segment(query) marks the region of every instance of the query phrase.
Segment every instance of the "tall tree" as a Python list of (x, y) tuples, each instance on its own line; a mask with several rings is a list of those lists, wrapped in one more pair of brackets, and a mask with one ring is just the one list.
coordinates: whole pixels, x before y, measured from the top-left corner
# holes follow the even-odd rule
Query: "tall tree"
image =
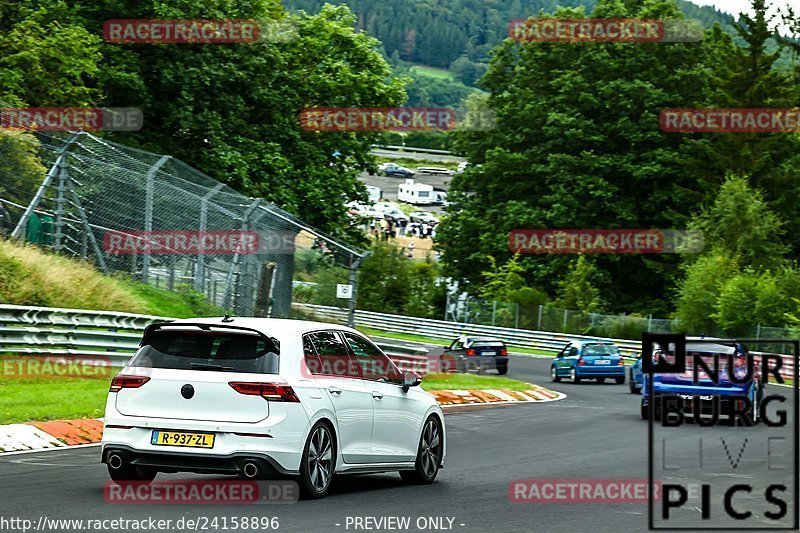
[[(1, 11), (0, 28), (17, 28), (21, 24), (56, 30), (61, 27), (71, 30), (58, 44), (45, 38), (42, 50), (26, 45), (42, 33), (30, 28), (18, 36), (15, 29), (0, 30), (0, 41), (14, 52), (23, 44), (23, 50), (0, 60), (22, 65), (26, 58), (44, 57), (28, 80), (12, 78), (12, 83), (26, 88), (21, 96), (28, 105), (78, 105), (101, 104), (111, 107), (137, 107), (143, 109), (145, 124), (141, 131), (108, 135), (115, 140), (178, 158), (248, 195), (265, 198), (333, 234), (356, 239), (361, 234), (350, 226), (343, 202), (361, 197), (363, 190), (355, 176), (372, 163), (369, 146), (380, 137), (375, 133), (324, 133), (302, 130), (298, 114), (307, 107), (390, 107), (402, 104), (405, 97), (402, 81), (393, 77), (390, 67), (378, 51), (380, 42), (355, 29), (356, 17), (345, 7), (328, 6), (315, 16), (286, 14), (278, 0), (256, 0), (245, 3), (234, 0), (145, 0), (137, 3), (124, 0), (19, 0), (16, 10)], [(119, 45), (99, 42), (104, 22), (111, 19), (257, 19), (265, 29), (281, 23), (288, 28), (287, 38), (273, 39), (271, 32), (255, 44)]]
[[(692, 107), (710, 99), (714, 85), (708, 74), (713, 67), (702, 60), (721, 44), (712, 33), (705, 41), (694, 43), (631, 43), (551, 44), (506, 42), (496, 50), (483, 84), (490, 92), (487, 105), (496, 117), (496, 127), (489, 131), (459, 133), (457, 143), (474, 165), (454, 180), (451, 198), (459, 209), (444, 221), (439, 236), (450, 275), (477, 285), (481, 283), (480, 273), (488, 267), (485, 257), (508, 258), (507, 233), (516, 228), (681, 228), (701, 198), (696, 177), (685, 171), (680, 137), (664, 135), (658, 123), (661, 108)], [(597, 257), (596, 266), (610, 275), (603, 297), (618, 310), (664, 313), (670, 309), (666, 299), (648, 296), (666, 293), (677, 273), (677, 257), (635, 257), (630, 255)], [(674, 3), (655, 1), (635, 2), (600, 1), (594, 14), (610, 17), (670, 18), (681, 16)], [(524, 258), (529, 284), (544, 286), (553, 294), (570, 261), (568, 257), (537, 256)], [(578, 18), (585, 16), (581, 11), (560, 10), (557, 17)]]

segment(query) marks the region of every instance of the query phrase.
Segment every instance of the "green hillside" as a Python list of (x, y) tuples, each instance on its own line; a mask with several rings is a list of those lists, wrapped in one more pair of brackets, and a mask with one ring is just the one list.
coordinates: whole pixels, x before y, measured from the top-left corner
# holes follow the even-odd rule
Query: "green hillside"
[(224, 314), (223, 310), (206, 302), (202, 296), (182, 286), (176, 293), (123, 278), (103, 275), (91, 264), (62, 257), (31, 246), (24, 246), (0, 239), (0, 303), (5, 304), (103, 310), (157, 315), (175, 317), (212, 316)]
[[(284, 6), (291, 10), (304, 10), (310, 13), (317, 13), (325, 3), (346, 4), (358, 17), (359, 28), (367, 31), (382, 42), (387, 56), (397, 55), (400, 60), (448, 69), (459, 59), (479, 64), (488, 62), (490, 50), (499, 44), (508, 34), (508, 25), (511, 20), (529, 17), (541, 12), (552, 13), (559, 7), (583, 7), (588, 14), (596, 4), (595, 0), (384, 0), (378, 2), (373, 0), (283, 0)], [(708, 28), (719, 22), (727, 30), (732, 32), (733, 17), (708, 6), (699, 6), (685, 0), (678, 0), (679, 6), (688, 17), (699, 20)]]

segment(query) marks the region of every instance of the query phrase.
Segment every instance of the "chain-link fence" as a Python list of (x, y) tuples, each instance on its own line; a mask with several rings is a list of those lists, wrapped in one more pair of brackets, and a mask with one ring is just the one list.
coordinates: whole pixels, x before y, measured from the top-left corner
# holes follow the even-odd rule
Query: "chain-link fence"
[(46, 133), (26, 134), (2, 131), (0, 137), (0, 234), (53, 249), (65, 255), (92, 260), (102, 271), (131, 273), (136, 279), (167, 289), (197, 291), (221, 307), (245, 316), (293, 316), (292, 301), (348, 307), (350, 301), (337, 298), (337, 285), (353, 285), (364, 252), (335, 240), (309, 226), (297, 217), (262, 200), (248, 198), (177, 159), (109, 142), (87, 133)]
[[(674, 332), (679, 333), (685, 332), (677, 319), (654, 318), (653, 316), (615, 315), (585, 312), (538, 304), (526, 305), (515, 303), (479, 300), (463, 295), (459, 298), (449, 297), (445, 319), (458, 322), (533, 330), (625, 339), (640, 339), (643, 332), (662, 333)], [(740, 338), (764, 339), (786, 339), (800, 336), (798, 329), (766, 327), (756, 323), (749, 331), (741, 332)], [(730, 337), (730, 334), (719, 330), (711, 330), (700, 332), (687, 332), (693, 334), (701, 334), (717, 337)]]

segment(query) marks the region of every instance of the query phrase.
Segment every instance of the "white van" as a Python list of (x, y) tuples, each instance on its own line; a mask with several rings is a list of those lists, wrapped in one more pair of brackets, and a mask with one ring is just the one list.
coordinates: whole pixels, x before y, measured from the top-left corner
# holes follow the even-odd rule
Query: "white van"
[(406, 182), (398, 186), (398, 201), (400, 201), (415, 205), (429, 205), (435, 202), (436, 198), (433, 186), (419, 183), (415, 183), (413, 179), (406, 179)]

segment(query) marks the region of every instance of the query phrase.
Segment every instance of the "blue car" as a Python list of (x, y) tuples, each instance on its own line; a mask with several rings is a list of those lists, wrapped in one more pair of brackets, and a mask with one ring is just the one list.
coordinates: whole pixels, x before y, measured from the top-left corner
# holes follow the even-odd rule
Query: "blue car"
[(569, 342), (552, 361), (550, 372), (552, 381), (558, 382), (567, 377), (574, 383), (578, 383), (586, 379), (592, 379), (602, 384), (607, 378), (615, 380), (617, 384), (623, 384), (625, 380), (625, 365), (618, 348), (613, 342), (598, 340), (583, 340)]
[[(648, 419), (651, 398), (648, 397), (648, 381), (653, 379), (653, 393), (654, 399), (664, 395), (677, 396), (683, 401), (683, 412), (686, 416), (714, 414), (715, 405), (718, 401), (717, 415), (726, 413), (731, 417), (735, 410), (740, 410), (749, 403), (749, 408), (746, 413), (752, 424), (757, 422), (759, 409), (763, 396), (763, 390), (760, 382), (758, 369), (754, 368), (751, 376), (747, 376), (748, 352), (744, 345), (732, 342), (699, 342), (695, 339), (687, 339), (686, 347), (687, 363), (686, 372), (679, 374), (644, 374), (643, 379), (641, 402), (641, 419)], [(694, 375), (693, 366), (695, 358), (701, 358), (708, 367), (713, 369), (715, 353), (719, 355), (719, 368), (718, 383), (714, 383), (704, 372), (699, 372), (697, 383), (693, 381)], [(733, 372), (742, 383), (736, 383), (729, 378), (728, 359), (733, 354)], [(654, 407), (656, 419), (660, 418), (660, 402), (656, 400)], [(657, 350), (654, 359), (659, 354)]]
[(636, 360), (629, 368), (628, 377), (629, 389), (631, 394), (636, 394), (640, 393), (642, 389), (644, 376), (642, 370), (642, 365), (641, 354), (639, 354)]

